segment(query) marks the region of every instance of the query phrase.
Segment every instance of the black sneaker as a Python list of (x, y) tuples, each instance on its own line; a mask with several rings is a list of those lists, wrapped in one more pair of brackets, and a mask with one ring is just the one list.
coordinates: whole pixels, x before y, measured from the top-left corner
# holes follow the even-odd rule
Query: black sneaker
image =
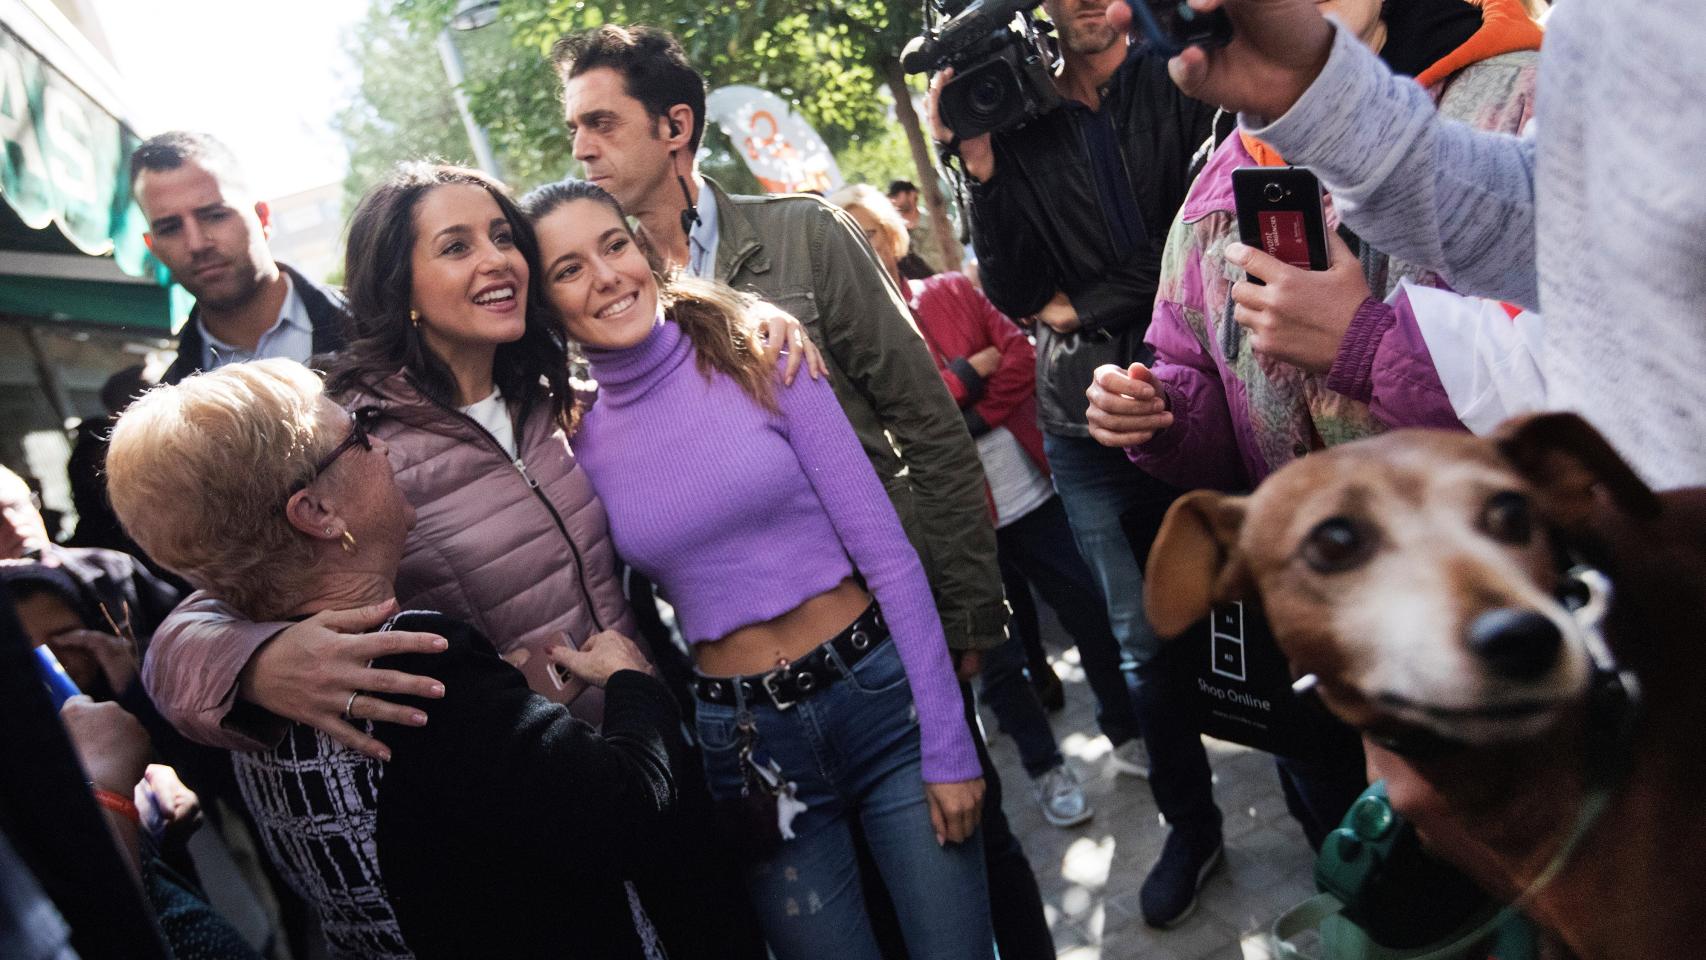
[(1146, 924), (1158, 928), (1172, 927), (1187, 918), (1197, 906), (1199, 890), (1208, 876), (1221, 861), (1223, 846), (1220, 830), (1192, 835), (1175, 828), (1169, 831), (1160, 857), (1142, 885), (1140, 896), (1141, 911)]

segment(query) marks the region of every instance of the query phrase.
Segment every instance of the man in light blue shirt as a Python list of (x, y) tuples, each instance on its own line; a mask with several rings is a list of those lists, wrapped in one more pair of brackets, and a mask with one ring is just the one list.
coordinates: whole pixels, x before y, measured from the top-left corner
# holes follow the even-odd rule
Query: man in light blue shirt
[(313, 326), (288, 274), (279, 274), (285, 285), (285, 299), (274, 324), (264, 332), (251, 348), (224, 341), (207, 327), (204, 310), (193, 321), (203, 339), (201, 350), (201, 368), (208, 371), (230, 363), (279, 357), (304, 361), (315, 352), (312, 348)]

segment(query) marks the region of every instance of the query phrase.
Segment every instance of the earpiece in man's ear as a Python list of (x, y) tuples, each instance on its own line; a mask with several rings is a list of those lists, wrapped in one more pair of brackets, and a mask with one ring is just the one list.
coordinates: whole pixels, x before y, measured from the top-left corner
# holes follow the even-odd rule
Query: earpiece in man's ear
[(681, 131), (680, 122), (672, 118), (669, 120), (670, 128), (670, 136), (674, 137), (679, 135)]

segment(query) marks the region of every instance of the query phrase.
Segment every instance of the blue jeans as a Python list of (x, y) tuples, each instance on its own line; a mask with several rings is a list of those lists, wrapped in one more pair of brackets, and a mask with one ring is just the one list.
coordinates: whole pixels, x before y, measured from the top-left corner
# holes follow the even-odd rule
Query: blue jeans
[(1078, 549), (1106, 603), (1111, 630), (1128, 657), (1140, 665), (1154, 656), (1160, 644), (1142, 612), (1142, 569), (1121, 524), (1121, 515), (1146, 504), (1163, 513), (1178, 492), (1135, 467), (1121, 450), (1102, 446), (1092, 439), (1044, 433), (1045, 452)]
[(1191, 832), (1218, 833), (1221, 815), (1213, 800), (1211, 772), (1188, 700), (1189, 693), (1179, 655), (1169, 655), (1142, 613), (1142, 572), (1138, 556), (1147, 556), (1149, 544), (1132, 544), (1121, 518), (1129, 513), (1141, 514), (1151, 522), (1138, 525), (1152, 531), (1179, 492), (1135, 467), (1121, 450), (1102, 446), (1093, 440), (1044, 433), (1045, 450), (1077, 544), (1108, 603), (1109, 619), (1122, 648), (1137, 664), (1135, 691), (1138, 718), (1151, 759), (1150, 787), (1161, 813), (1172, 826)]
[(696, 720), (711, 794), (719, 800), (738, 798), (741, 786), (739, 719), (746, 712), (756, 725), (759, 749), (777, 762), (807, 808), (793, 822), (794, 839), (783, 841), (780, 852), (747, 870), (749, 891), (769, 943), (779, 960), (877, 960), (881, 956), (867, 916), (849, 822), (856, 816), (872, 857), (893, 900), (908, 951), (913, 957), (991, 958), (993, 938), (981, 835), (940, 847), (935, 840), (921, 774), (919, 734), (911, 694), (898, 653), (891, 640), (872, 650), (840, 679), (785, 711), (760, 703), (699, 704)]

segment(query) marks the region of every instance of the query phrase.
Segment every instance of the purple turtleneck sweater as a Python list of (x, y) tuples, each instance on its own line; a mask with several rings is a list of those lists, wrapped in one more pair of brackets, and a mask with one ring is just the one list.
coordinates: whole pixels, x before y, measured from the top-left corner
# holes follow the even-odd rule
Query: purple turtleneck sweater
[(921, 731), (923, 776), (927, 782), (957, 782), (981, 776), (927, 577), (877, 476), (827, 382), (804, 377), (777, 392), (778, 413), (769, 413), (727, 375), (699, 373), (692, 344), (674, 322), (659, 322), (645, 340), (630, 349), (586, 351), (600, 393), (571, 442), (606, 509), (613, 539), (622, 557), (657, 583), (674, 608), (689, 643), (706, 642), (781, 615), (837, 585), (857, 569), (875, 595), (901, 656), (917, 708)]

